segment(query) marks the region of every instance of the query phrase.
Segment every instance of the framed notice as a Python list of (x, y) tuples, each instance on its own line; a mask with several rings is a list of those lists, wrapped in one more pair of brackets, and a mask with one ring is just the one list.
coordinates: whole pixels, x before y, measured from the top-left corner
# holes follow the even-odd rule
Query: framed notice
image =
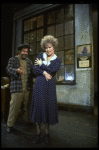
[(91, 56), (92, 58), (91, 53), (91, 44), (87, 44), (83, 45), (78, 45), (77, 48), (77, 68), (90, 68), (91, 66)]

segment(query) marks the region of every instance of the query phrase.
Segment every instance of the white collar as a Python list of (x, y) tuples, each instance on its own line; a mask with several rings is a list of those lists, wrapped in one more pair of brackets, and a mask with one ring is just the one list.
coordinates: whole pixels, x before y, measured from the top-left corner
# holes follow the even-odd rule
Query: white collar
[(43, 53), (43, 57), (44, 59), (43, 63), (46, 65), (50, 65), (50, 61), (55, 60), (57, 57), (55, 53), (54, 55), (47, 63), (47, 54), (45, 53)]
[[(43, 53), (43, 57), (45, 60), (46, 62), (47, 60), (47, 54), (45, 53)], [(50, 60), (55, 60), (57, 57), (55, 53), (54, 56), (49, 60), (52, 61)]]

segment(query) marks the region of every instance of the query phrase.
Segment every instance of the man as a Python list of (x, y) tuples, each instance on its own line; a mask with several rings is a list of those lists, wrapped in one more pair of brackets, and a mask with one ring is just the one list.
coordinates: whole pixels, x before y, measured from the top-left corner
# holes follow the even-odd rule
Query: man
[(27, 44), (22, 44), (18, 46), (19, 54), (18, 56), (13, 57), (9, 59), (7, 68), (6, 68), (8, 75), (9, 73), (10, 79), (10, 88), (11, 98), (10, 105), (9, 114), (7, 122), (7, 131), (9, 134), (12, 130), (18, 115), (21, 105), (24, 99), (24, 104), (27, 111), (27, 104), (29, 96), (30, 91), (33, 90), (33, 69), (32, 62), (27, 56), (30, 48), (29, 44), (25, 43)]

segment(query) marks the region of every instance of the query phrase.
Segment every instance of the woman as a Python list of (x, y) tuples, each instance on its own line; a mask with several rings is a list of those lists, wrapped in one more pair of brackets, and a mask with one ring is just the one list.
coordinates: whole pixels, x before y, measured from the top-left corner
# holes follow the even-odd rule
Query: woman
[(56, 87), (54, 78), (53, 78), (58, 70), (59, 70), (61, 64), (61, 60), (54, 54), (56, 48), (58, 44), (58, 43), (57, 39), (50, 35), (46, 36), (45, 35), (41, 41), (41, 47), (46, 51), (40, 53), (35, 61), (35, 64), (33, 68), (34, 72), (34, 73), (36, 76), (36, 80), (34, 86), (33, 94), (31, 103), (30, 120), (31, 122), (36, 123), (37, 131), (37, 133), (34, 140), (34, 143), (38, 143), (40, 138), (41, 130), (40, 132), (41, 124), (41, 123), (45, 124), (46, 128), (45, 133), (45, 141), (48, 142), (50, 141), (49, 130), (49, 125), (53, 125), (57, 123), (58, 123), (58, 111), (56, 95)]

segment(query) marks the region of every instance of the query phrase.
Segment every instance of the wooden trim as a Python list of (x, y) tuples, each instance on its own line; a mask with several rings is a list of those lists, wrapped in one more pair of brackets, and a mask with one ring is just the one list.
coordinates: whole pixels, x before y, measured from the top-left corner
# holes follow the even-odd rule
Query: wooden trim
[(35, 4), (31, 5), (19, 11), (14, 14), (13, 20), (16, 20), (23, 17), (26, 17), (31, 16), (29, 15), (36, 13), (34, 12), (39, 13), (40, 13), (44, 11), (55, 7), (60, 5), (62, 4)]

